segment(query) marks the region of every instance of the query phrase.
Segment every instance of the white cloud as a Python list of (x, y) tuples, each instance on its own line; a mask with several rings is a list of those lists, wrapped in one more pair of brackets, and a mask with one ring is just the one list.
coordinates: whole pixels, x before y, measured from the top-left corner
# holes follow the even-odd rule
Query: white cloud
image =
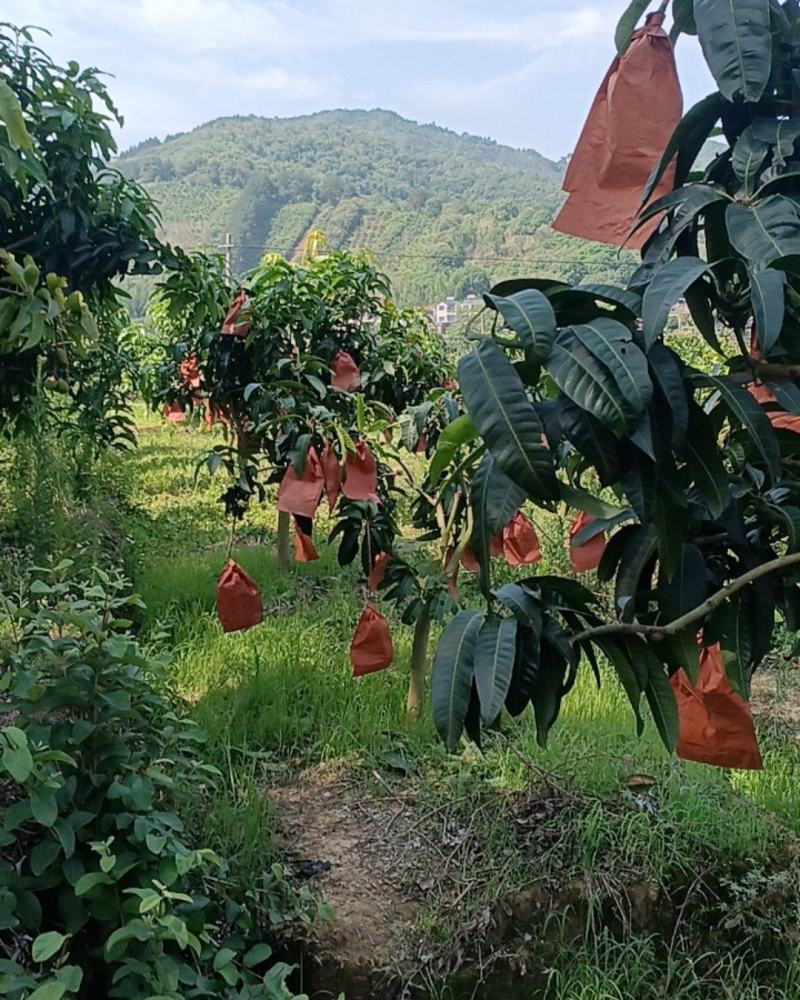
[(330, 94), (330, 90), (323, 85), (322, 81), (304, 74), (295, 74), (281, 67), (275, 66), (246, 73), (238, 79), (243, 87), (256, 92), (279, 93), (294, 99), (308, 99), (320, 96), (324, 93)]

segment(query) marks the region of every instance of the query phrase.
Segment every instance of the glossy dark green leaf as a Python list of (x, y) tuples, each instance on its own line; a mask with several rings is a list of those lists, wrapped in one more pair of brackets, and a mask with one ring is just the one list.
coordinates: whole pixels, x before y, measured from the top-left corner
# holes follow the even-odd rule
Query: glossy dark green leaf
[(633, 317), (641, 316), (641, 296), (637, 293), (625, 290), (612, 285), (601, 283), (591, 283), (587, 282), (577, 286), (576, 291), (589, 293), (597, 300), (613, 306), (618, 306), (630, 313)]
[(675, 504), (667, 492), (659, 489), (656, 494), (653, 505), (653, 521), (657, 534), (657, 547), (660, 566), (667, 579), (672, 579), (679, 569), (683, 543), (688, 523), (688, 515), (686, 509)]
[(506, 698), (511, 681), (516, 651), (517, 618), (501, 618), (496, 615), (488, 615), (481, 627), (476, 642), (474, 664), (474, 675), (479, 697), (482, 723), (486, 726), (490, 726), (498, 716)]
[(680, 364), (674, 352), (660, 343), (655, 343), (648, 353), (648, 360), (654, 384), (669, 408), (671, 423), (671, 443), (679, 454), (685, 445), (689, 418), (688, 396), (685, 384), (682, 377)]
[(779, 446), (773, 428), (762, 407), (746, 389), (729, 379), (709, 375), (708, 380), (720, 394), (721, 400), (735, 420), (740, 424), (749, 436), (754, 446), (763, 459), (772, 478), (776, 480), (781, 476), (781, 459)]
[(725, 355), (717, 336), (715, 316), (710, 301), (711, 288), (706, 281), (701, 280), (686, 289), (684, 295), (692, 320), (707, 343), (720, 355)]
[(469, 704), (473, 677), (476, 640), (484, 619), (482, 614), (472, 611), (464, 611), (458, 613), (446, 627), (438, 645), (433, 665), (431, 688), (433, 722), (440, 736), (450, 751), (454, 750), (461, 735)]
[(643, 401), (649, 400), (652, 390), (644, 356), (631, 340), (627, 328), (612, 320), (600, 319), (591, 324), (585, 324), (562, 330), (557, 338), (546, 367), (560, 389), (577, 405), (591, 414), (605, 427), (619, 437), (634, 430), (643, 409)]
[(713, 433), (703, 413), (693, 404), (690, 408), (690, 417), (685, 456), (689, 472), (695, 485), (709, 506), (712, 516), (719, 518), (730, 503), (730, 492), (727, 474)]
[(621, 557), (628, 540), (633, 532), (638, 531), (638, 526), (628, 525), (614, 533), (607, 542), (606, 547), (597, 570), (598, 580), (603, 583), (607, 583), (614, 578)]
[(534, 289), (527, 289), (505, 297), (488, 294), (484, 296), (487, 305), (499, 312), (508, 326), (515, 332), (525, 348), (526, 358), (542, 364), (549, 354), (556, 334), (556, 317), (549, 300), (541, 291)]
[(650, 0), (631, 0), (618, 22), (615, 33), (615, 43), (617, 51), (620, 55), (626, 51), (632, 33), (650, 6)]
[(756, 137), (750, 125), (739, 137), (733, 150), (731, 163), (736, 175), (742, 183), (744, 193), (749, 196), (755, 191), (761, 170), (770, 148), (770, 143)]
[(787, 535), (787, 552), (799, 551), (800, 547), (800, 508), (792, 505), (784, 505), (771, 508), (780, 516), (783, 521)]
[(697, 29), (694, 18), (693, 4), (693, 0), (673, 0), (672, 5), (672, 15), (675, 29), (680, 32), (691, 35), (697, 35)]
[(705, 561), (699, 548), (691, 543), (684, 543), (681, 547), (675, 572), (670, 576), (665, 573), (660, 588), (665, 621), (673, 620), (695, 609), (707, 598), (707, 575)]
[(724, 604), (719, 620), (721, 632), (721, 646), (723, 663), (727, 677), (733, 687), (745, 700), (749, 700), (752, 668), (752, 623), (747, 598), (741, 593), (735, 595)]
[(597, 639), (596, 642), (612, 665), (634, 711), (637, 735), (641, 736), (644, 729), (644, 724), (641, 712), (641, 699), (643, 687), (631, 662), (626, 651), (620, 644), (609, 638)]
[(542, 619), (541, 602), (519, 583), (508, 583), (494, 591), (494, 597), (513, 613), (521, 625), (532, 629), (538, 635), (541, 631)]
[(703, 54), (722, 95), (729, 102), (740, 96), (746, 103), (760, 100), (769, 79), (772, 63), (772, 39), (770, 31), (769, 0), (694, 0), (694, 17)]
[(746, 260), (751, 261), (753, 270), (764, 268), (784, 257), (800, 254), (800, 219), (792, 201), (780, 195), (771, 195), (751, 205), (732, 203), (727, 207), (725, 217), (728, 234), (732, 245)]
[(684, 116), (674, 131), (659, 161), (654, 167), (643, 191), (641, 202), (643, 206), (647, 204), (669, 166), (677, 155), (679, 166), (683, 167), (676, 172), (676, 184), (683, 183), (702, 148), (720, 117), (723, 106), (723, 100), (719, 93), (714, 92), (695, 104)]
[(655, 463), (638, 449), (627, 442), (623, 442), (621, 459), (623, 470), (621, 485), (624, 494), (640, 521), (645, 522), (651, 518), (653, 504), (655, 499), (657, 478)]
[(785, 311), (785, 293), (786, 275), (781, 271), (769, 268), (750, 272), (751, 298), (756, 333), (760, 350), (763, 355), (767, 356), (778, 340), (783, 326)]
[(473, 518), (472, 549), (481, 569), (479, 579), (481, 590), (488, 599), (490, 595), (490, 545), (492, 537), (498, 534), (518, 511), (525, 499), (525, 492), (504, 474), (490, 454), (486, 453), (480, 463), (473, 478), (470, 495)]
[(612, 432), (606, 429), (598, 420), (567, 397), (560, 397), (559, 406), (561, 428), (564, 435), (591, 463), (596, 469), (600, 485), (605, 486), (618, 482), (621, 475), (617, 440)]
[(635, 597), (642, 589), (642, 584), (647, 582), (644, 578), (655, 556), (657, 547), (657, 532), (655, 524), (651, 523), (640, 527), (627, 540), (618, 569), (615, 587), (615, 603), (625, 621), (630, 621), (634, 618), (633, 610)]
[(672, 308), (685, 293), (688, 288), (708, 271), (708, 264), (697, 257), (677, 257), (657, 269), (645, 292), (643, 302), (643, 331), (646, 349), (650, 348), (662, 334)]
[(664, 668), (658, 659), (643, 642), (642, 651), (647, 663), (648, 675), (648, 682), (645, 688), (645, 695), (657, 729), (665, 747), (670, 753), (674, 752), (678, 737), (678, 715), (675, 694)]
[(600, 518), (613, 518), (625, 509), (595, 496), (582, 489), (571, 487), (564, 483), (560, 483), (560, 497), (568, 506)]
[(538, 670), (541, 628), (541, 620), (537, 629), (520, 625), (517, 632), (517, 649), (511, 683), (506, 698), (506, 709), (513, 718), (520, 715), (530, 702), (535, 686)]
[(551, 292), (561, 288), (569, 288), (568, 283), (560, 279), (531, 277), (533, 278), (516, 278), (504, 280), (492, 286), (489, 292), (495, 296), (507, 297), (527, 289), (536, 289), (549, 296)]
[(534, 500), (557, 499), (558, 487), (551, 453), (543, 442), (543, 429), (536, 411), (528, 397), (519, 376), (501, 349), (494, 342), (486, 340), (460, 361), (458, 368), (460, 388), (475, 425), (500, 468)]
[[(531, 695), (537, 732), (537, 741), (541, 747), (546, 748), (549, 731), (559, 714), (563, 691), (566, 662), (550, 643), (541, 642), (539, 656), (539, 662)], [(545, 619), (543, 634), (547, 626), (548, 619)]]

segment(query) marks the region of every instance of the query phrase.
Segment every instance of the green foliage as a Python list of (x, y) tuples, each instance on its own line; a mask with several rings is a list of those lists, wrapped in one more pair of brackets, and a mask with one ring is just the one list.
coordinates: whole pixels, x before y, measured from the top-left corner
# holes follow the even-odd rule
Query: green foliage
[[(154, 204), (144, 190), (108, 165), (116, 149), (110, 127), (122, 122), (96, 70), (81, 70), (75, 61), (61, 68), (34, 44), (31, 31), (0, 24), (0, 122), (0, 246), (3, 258), (0, 292), (0, 432), (13, 434), (26, 429), (26, 408), (44, 378), (64, 397), (55, 406), (52, 425), (74, 430), (74, 416), (95, 447), (130, 442), (130, 421), (126, 416), (127, 402), (120, 393), (129, 372), (117, 349), (124, 318), (115, 304), (121, 295), (113, 282), (129, 273), (145, 274), (160, 270), (162, 258), (172, 259), (155, 234), (159, 219)], [(95, 325), (84, 302), (99, 319)], [(23, 266), (14, 258), (24, 253)]]
[[(643, 202), (671, 160), (677, 156), (677, 188), (641, 212), (640, 220), (663, 215), (625, 289), (594, 285), (571, 288), (548, 278), (503, 282), (485, 299), (499, 323), (458, 365), (462, 392), (473, 423), (502, 472), (535, 503), (546, 508), (555, 497), (603, 519), (595, 527), (612, 533), (597, 576), (614, 584), (613, 614), (597, 606), (593, 594), (564, 577), (532, 578), (523, 582), (544, 624), (518, 646), (506, 706), (515, 713), (531, 701), (542, 745), (576, 676), (582, 654), (593, 664), (599, 652), (611, 661), (641, 725), (640, 706), (644, 695), (666, 748), (673, 749), (677, 736), (676, 702), (667, 677), (679, 667), (697, 673), (685, 654), (698, 630), (706, 647), (719, 642), (730, 681), (746, 697), (752, 674), (770, 648), (776, 613), (795, 623), (798, 592), (795, 503), (800, 445), (796, 432), (775, 425), (773, 409), (800, 415), (797, 369), (800, 353), (798, 254), (800, 247), (797, 124), (784, 116), (793, 99), (800, 50), (794, 29), (800, 10), (796, 0), (781, 6), (762, 0), (695, 0), (696, 31), (721, 90), (687, 112), (649, 182)], [(469, 716), (464, 693), (481, 669), (470, 646), (460, 657), (444, 642), (438, 654), (433, 716), (449, 713), (445, 735), (451, 747)], [(489, 616), (497, 614), (486, 525), (508, 518), (503, 491), (489, 492), (485, 464), (472, 476), (473, 536)], [(697, 329), (679, 356), (664, 339), (671, 311), (683, 296)], [(729, 146), (701, 169), (694, 162), (720, 119)], [(436, 463), (437, 475), (464, 458), (453, 448)], [(747, 390), (762, 379), (769, 393), (765, 403)], [(540, 473), (546, 458), (552, 480), (544, 490)], [(459, 690), (461, 698), (441, 701), (449, 690)], [(516, 616), (519, 602), (500, 602)], [(678, 23), (688, 31), (694, 27), (684, 15)]]
[(218, 773), (196, 756), (202, 739), (190, 721), (176, 711), (155, 687), (163, 680), (164, 662), (142, 650), (129, 631), (131, 610), (139, 603), (119, 576), (98, 570), (90, 582), (72, 579), (69, 560), (52, 569), (39, 571), (28, 587), (1, 599), (7, 630), (0, 641), (2, 683), (14, 721), (0, 732), (0, 770), (12, 783), (0, 830), (0, 921), (5, 933), (18, 938), (17, 959), (0, 962), (5, 996), (61, 996), (74, 993), (124, 997), (204, 995), (272, 998), (291, 997), (285, 981), (292, 968), (280, 963), (268, 965), (272, 952), (263, 937), (264, 922), (278, 923), (295, 915), (308, 921), (310, 897), (293, 898), (278, 867), (237, 895), (223, 893), (226, 863), (188, 838), (174, 809), (189, 798), (202, 799)]

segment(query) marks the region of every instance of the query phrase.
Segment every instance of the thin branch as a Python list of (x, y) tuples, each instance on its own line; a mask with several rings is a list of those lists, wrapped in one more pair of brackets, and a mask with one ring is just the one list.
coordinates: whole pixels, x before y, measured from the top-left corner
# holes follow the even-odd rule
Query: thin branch
[(666, 625), (649, 625), (634, 623), (615, 622), (585, 630), (570, 639), (571, 644), (576, 645), (582, 642), (612, 635), (638, 634), (657, 641), (675, 635), (706, 616), (730, 597), (756, 580), (768, 574), (800, 563), (800, 552), (793, 552), (764, 563), (733, 580), (695, 608)]

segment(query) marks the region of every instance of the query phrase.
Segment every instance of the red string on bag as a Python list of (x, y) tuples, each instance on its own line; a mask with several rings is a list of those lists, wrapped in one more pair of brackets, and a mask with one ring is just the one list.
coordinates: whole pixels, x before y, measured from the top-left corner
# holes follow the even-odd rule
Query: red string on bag
[(247, 629), (263, 621), (263, 608), (259, 588), (245, 570), (233, 560), (229, 559), (219, 576), (216, 589), (216, 601), (218, 616), (224, 632), (230, 632)]

